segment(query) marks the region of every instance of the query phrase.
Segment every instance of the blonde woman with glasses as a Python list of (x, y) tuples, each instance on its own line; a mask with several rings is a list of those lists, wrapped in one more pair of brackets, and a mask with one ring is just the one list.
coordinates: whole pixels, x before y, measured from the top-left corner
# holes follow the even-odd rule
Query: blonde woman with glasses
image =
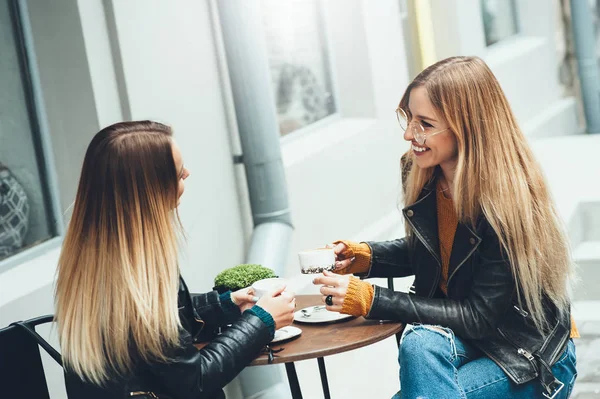
[[(275, 330), (292, 323), (295, 304), (294, 295), (283, 293), (284, 287), (260, 298), (256, 304), (246, 290), (224, 293), (190, 294), (178, 267), (177, 241), (181, 228), (176, 208), (184, 191), (184, 182), (190, 174), (183, 162), (180, 150), (173, 140), (170, 127), (155, 122), (141, 121), (118, 123), (101, 130), (93, 139), (86, 153), (72, 215), (59, 261), (56, 291), (56, 318), (66, 374), (66, 385), (69, 398), (99, 399), (114, 398), (224, 398), (222, 388), (256, 357), (264, 346), (273, 338)], [(194, 341), (212, 339), (216, 328), (233, 324), (199, 351), (193, 345)]]
[[(476, 57), (452, 57), (439, 62), (422, 71), (408, 87), (399, 104), (397, 116), (410, 150), (407, 165), (411, 165), (405, 181), (403, 214), (406, 222), (406, 238), (384, 242), (335, 242), (338, 274), (328, 273), (316, 279), (328, 309), (370, 318), (396, 320), (412, 324), (405, 329), (400, 344), (399, 354), (401, 391), (394, 398), (568, 398), (576, 377), (575, 347), (571, 338), (579, 336), (571, 319), (568, 285), (573, 269), (566, 236), (540, 169), (496, 79), (484, 61)], [(400, 277), (415, 275), (414, 295), (372, 285), (349, 274), (371, 277)]]

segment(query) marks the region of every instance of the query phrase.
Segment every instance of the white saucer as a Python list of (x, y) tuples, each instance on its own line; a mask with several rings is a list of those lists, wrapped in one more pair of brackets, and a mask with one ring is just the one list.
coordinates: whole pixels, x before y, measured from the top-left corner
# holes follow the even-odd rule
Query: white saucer
[(333, 322), (346, 319), (354, 317), (352, 315), (344, 314), (337, 312), (327, 311), (323, 305), (318, 306), (312, 306), (299, 310), (295, 312), (294, 320), (298, 322), (305, 323), (326, 323)]
[(288, 326), (282, 328), (275, 331), (274, 337), (271, 343), (274, 343), (284, 341), (295, 337), (301, 334), (303, 332), (300, 328), (292, 326)]

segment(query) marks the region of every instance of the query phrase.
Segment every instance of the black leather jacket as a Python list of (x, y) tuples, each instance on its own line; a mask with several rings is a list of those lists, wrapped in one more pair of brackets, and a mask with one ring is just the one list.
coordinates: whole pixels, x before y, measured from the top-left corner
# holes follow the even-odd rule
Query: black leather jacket
[[(204, 294), (190, 294), (185, 283), (181, 278), (178, 298), (180, 319), (183, 327), (180, 336), (180, 347), (169, 354), (172, 359), (170, 363), (157, 362), (149, 364), (138, 361), (133, 373), (126, 377), (115, 377), (104, 389), (83, 381), (75, 374), (66, 370), (65, 375), (67, 392), (69, 399), (90, 399), (127, 398), (144, 399), (148, 398), (173, 399), (225, 398), (222, 388), (256, 357), (261, 350), (272, 338), (270, 330), (261, 319), (250, 313), (231, 315), (225, 311), (218, 295), (215, 291)], [(210, 339), (210, 344), (199, 351), (193, 345), (194, 341), (205, 341)], [(217, 337), (214, 333), (215, 329), (230, 323), (234, 324)]]
[(522, 309), (517, 305), (516, 286), (508, 261), (505, 257), (497, 236), (485, 218), (481, 217), (475, 229), (460, 223), (457, 228), (449, 265), (447, 297), (439, 289), (441, 270), (436, 206), (435, 180), (426, 185), (417, 202), (403, 210), (405, 219), (412, 229), (415, 239), (400, 239), (384, 242), (367, 242), (372, 251), (370, 271), (366, 277), (399, 277), (415, 275), (415, 296), (375, 286), (373, 303), (368, 318), (398, 320), (409, 323), (441, 325), (452, 329), (456, 335), (471, 342), (502, 368), (511, 380), (518, 384), (526, 382), (538, 377), (547, 393), (551, 393), (561, 385), (551, 375), (550, 367), (557, 361), (564, 350), (570, 335), (570, 314), (558, 315), (556, 307), (548, 300), (544, 306), (551, 324), (551, 331), (543, 335), (534, 327), (527, 309)]

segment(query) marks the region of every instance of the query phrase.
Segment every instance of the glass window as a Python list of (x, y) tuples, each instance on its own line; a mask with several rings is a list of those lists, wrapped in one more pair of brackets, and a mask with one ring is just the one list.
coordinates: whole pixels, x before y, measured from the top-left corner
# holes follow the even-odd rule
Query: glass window
[(518, 33), (517, 13), (515, 0), (481, 0), (482, 16), (485, 33), (486, 45), (489, 46), (508, 37)]
[(0, 0), (0, 97), (0, 261), (25, 249), (29, 248), (54, 236), (56, 228), (53, 220), (44, 178), (44, 165), (40, 141), (37, 132), (37, 125), (31, 100), (31, 88), (25, 66), (24, 52), (21, 37), (18, 33), (17, 13), (14, 1)]
[(308, 125), (336, 112), (336, 108), (330, 69), (328, 45), (324, 28), (322, 6), (320, 0), (263, 0), (263, 19), (268, 55), (281, 135), (285, 135), (293, 131)]

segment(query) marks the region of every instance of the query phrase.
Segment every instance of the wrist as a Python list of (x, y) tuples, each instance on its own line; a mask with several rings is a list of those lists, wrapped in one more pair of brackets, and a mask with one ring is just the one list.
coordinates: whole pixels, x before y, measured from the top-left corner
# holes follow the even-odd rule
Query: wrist
[(341, 254), (344, 259), (349, 259), (354, 258), (349, 267), (342, 271), (343, 274), (363, 274), (368, 273), (371, 265), (371, 249), (369, 245), (363, 242), (357, 242), (342, 240), (333, 242), (336, 244), (341, 242), (346, 246), (346, 250)]
[(225, 313), (227, 313), (230, 318), (234, 317), (239, 316), (241, 310), (234, 300), (234, 296), (233, 296), (231, 291), (228, 291), (220, 295), (220, 299), (222, 307)]
[(265, 310), (265, 309), (258, 305), (253, 305), (255, 306), (245, 311), (252, 314), (256, 316), (266, 325), (269, 330), (271, 334), (271, 340), (274, 335), (276, 326), (276, 325), (274, 320), (270, 313)]
[(350, 314), (356, 316), (365, 316), (369, 313), (373, 299), (374, 293), (374, 287), (369, 283), (352, 276), (350, 279), (342, 308), (341, 313)]

